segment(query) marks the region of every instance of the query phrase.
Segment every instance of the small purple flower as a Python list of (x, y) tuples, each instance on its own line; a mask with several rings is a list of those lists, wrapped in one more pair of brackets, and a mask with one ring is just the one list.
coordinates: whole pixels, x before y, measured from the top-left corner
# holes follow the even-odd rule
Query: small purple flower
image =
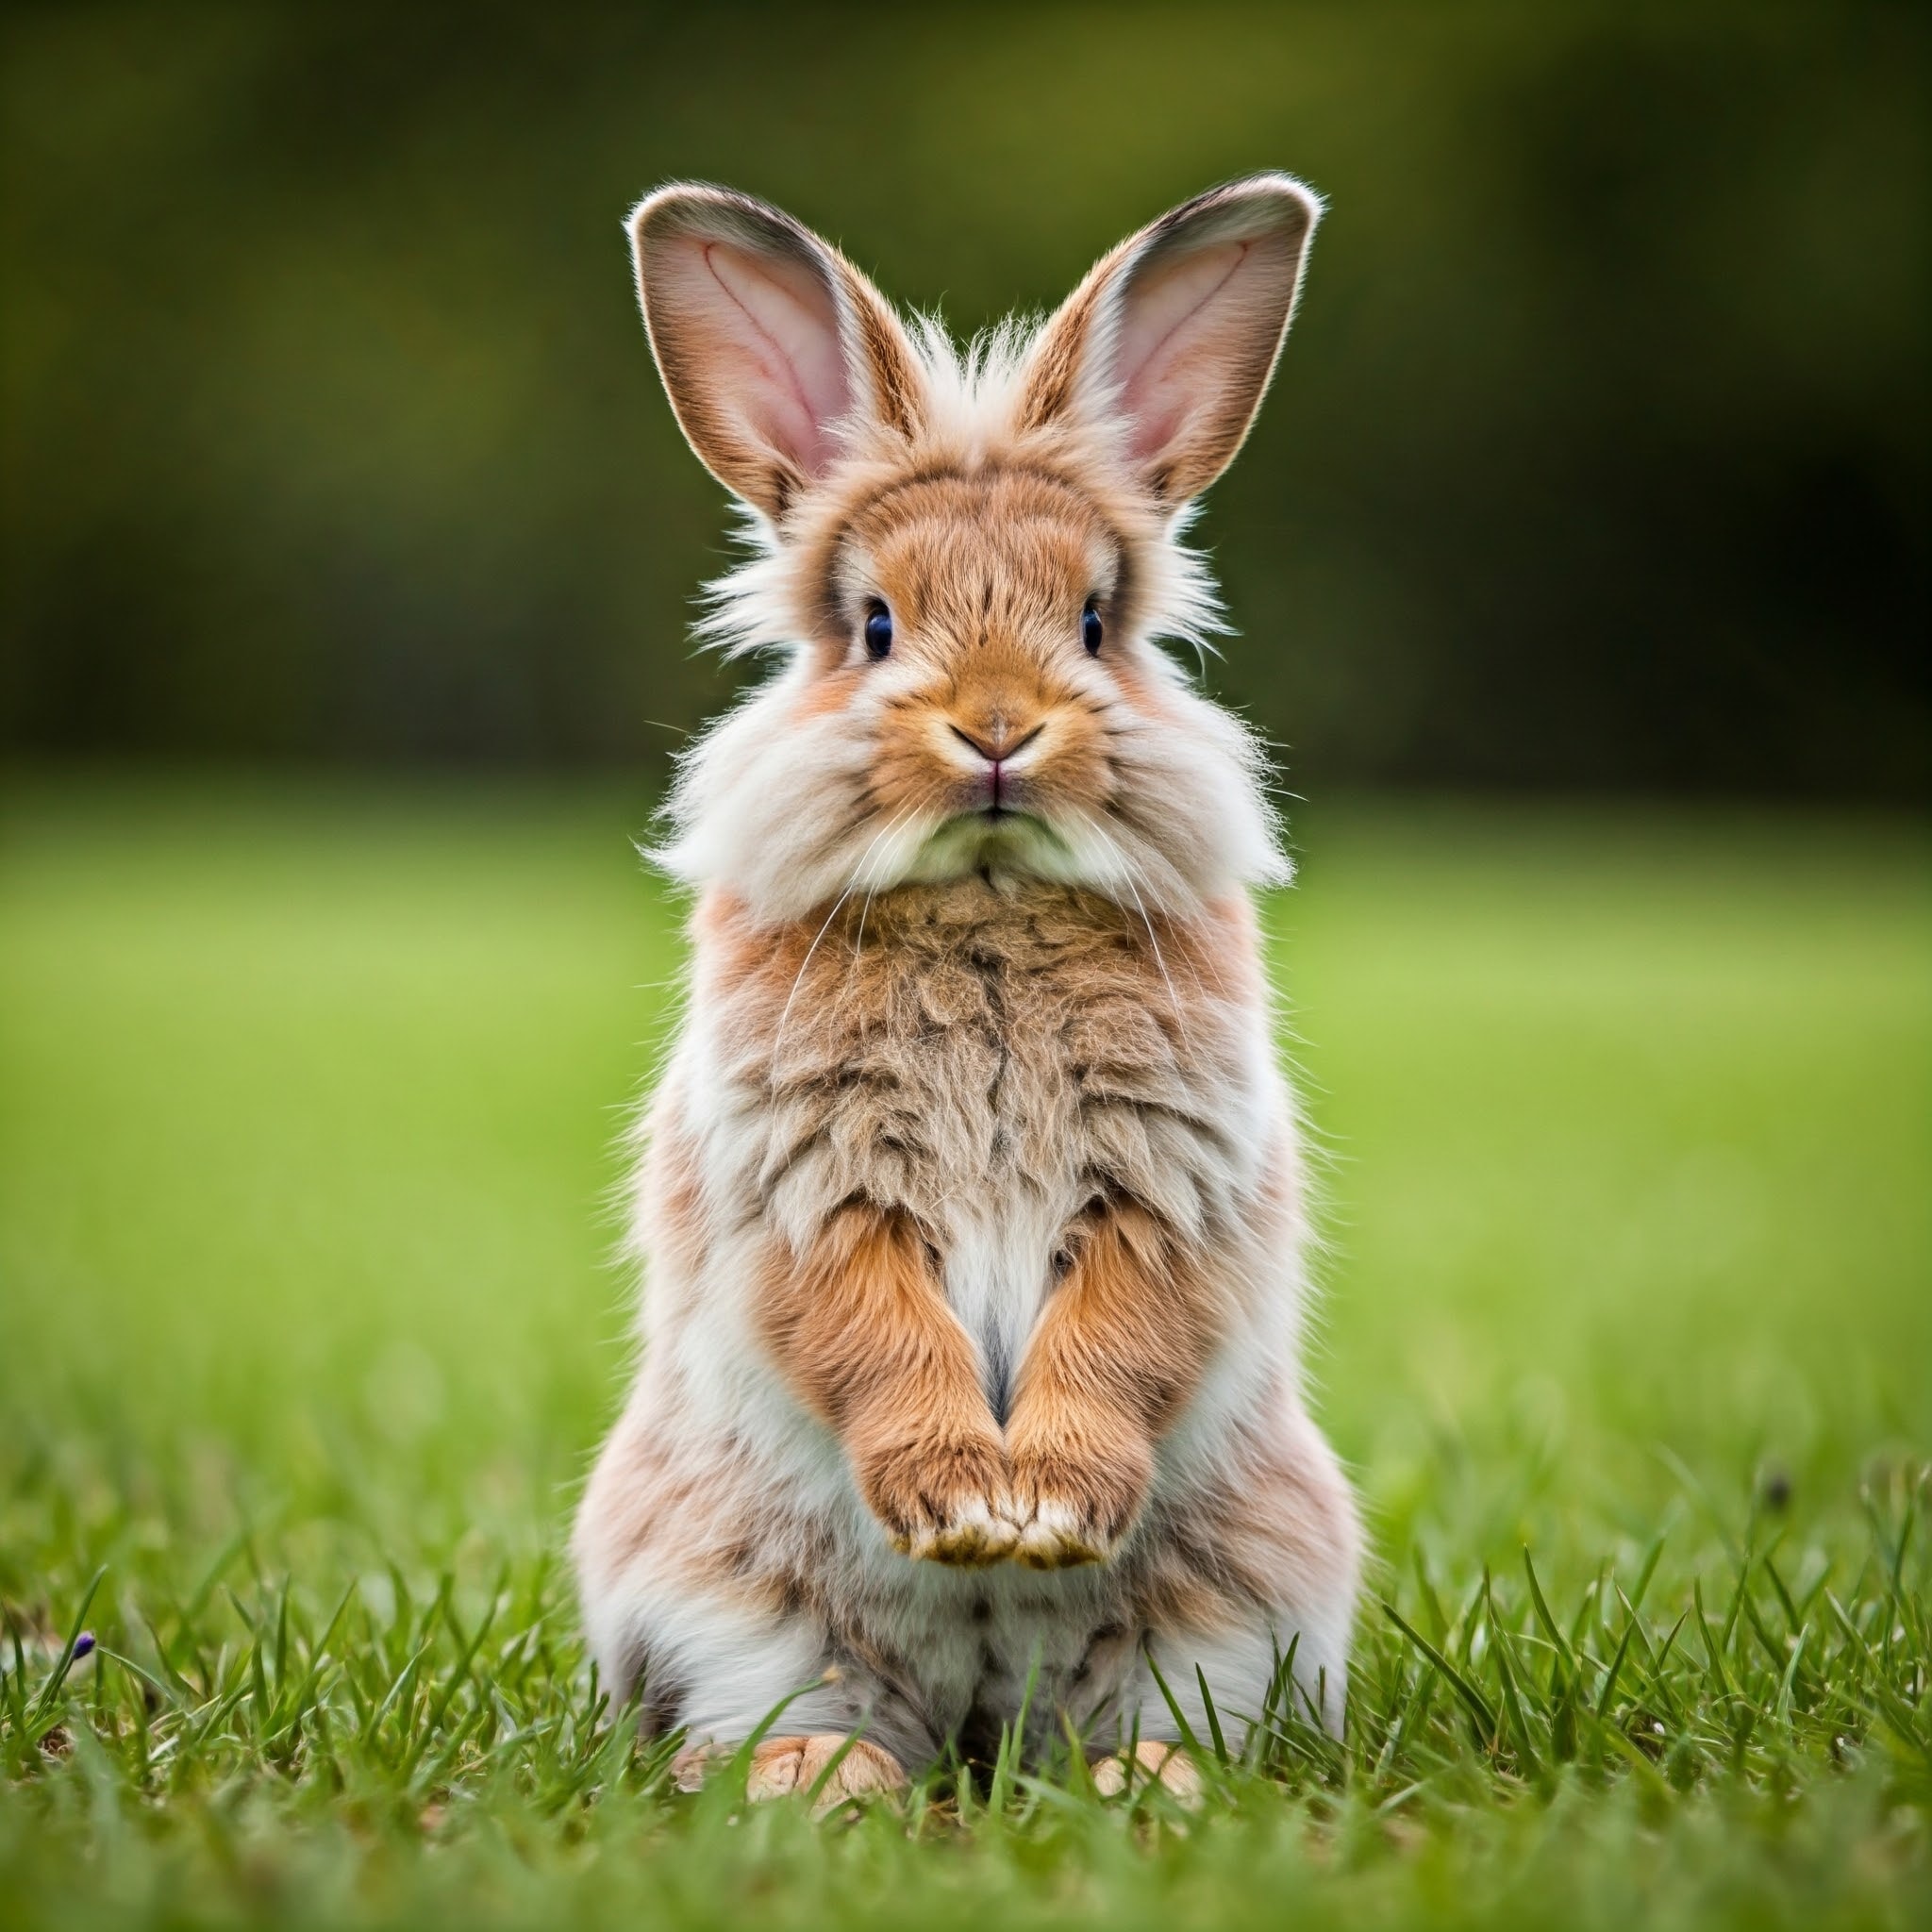
[(73, 1659), (77, 1661), (92, 1653), (96, 1646), (96, 1639), (92, 1631), (82, 1631), (75, 1640), (73, 1648)]

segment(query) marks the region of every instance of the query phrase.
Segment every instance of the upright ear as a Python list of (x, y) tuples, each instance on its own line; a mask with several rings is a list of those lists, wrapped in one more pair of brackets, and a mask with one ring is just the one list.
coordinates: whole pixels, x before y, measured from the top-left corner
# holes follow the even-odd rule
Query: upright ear
[(710, 186), (679, 184), (660, 189), (639, 205), (629, 221), (641, 307), (654, 355), (678, 422), (702, 462), (726, 488), (774, 520), (841, 454), (879, 432), (908, 436), (916, 429), (923, 390), (916, 358), (896, 316), (870, 282), (837, 251), (783, 212), (744, 195)]
[(1228, 183), (1174, 209), (1104, 258), (1042, 330), (1031, 351), (1022, 390), (1021, 422), (1028, 426), (1082, 420), (1110, 422), (1123, 433), (1128, 458), (1154, 495), (1176, 507), (1200, 493), (1220, 475), (1239, 450), (1265, 392), (1295, 305), (1303, 261), (1322, 208), (1313, 192), (1289, 175), (1269, 173)]

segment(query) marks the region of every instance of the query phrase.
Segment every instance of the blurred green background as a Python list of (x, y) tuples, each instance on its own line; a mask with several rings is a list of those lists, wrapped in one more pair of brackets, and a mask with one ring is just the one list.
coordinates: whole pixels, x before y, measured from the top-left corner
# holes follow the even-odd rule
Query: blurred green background
[[(691, 650), (691, 597), (727, 558), (721, 495), (678, 440), (638, 324), (619, 219), (667, 176), (718, 177), (780, 201), (960, 331), (1058, 298), (1112, 240), (1217, 177), (1286, 166), (1331, 198), (1296, 334), (1253, 440), (1202, 520), (1241, 630), (1207, 675), (1278, 747), (1301, 877), (1263, 908), (1322, 1188), (1317, 1407), (1363, 1490), (1382, 1591), (1405, 1596), (1419, 1557), (1465, 1603), (1524, 1560), (1569, 1605), (1666, 1534), (1658, 1617), (1715, 1594), (1761, 1517), (1810, 1588), (1867, 1589), (1867, 1508), (1922, 1507), (1932, 1421), (1932, 857), (1927, 832), (1928, 14), (1885, 6), (772, 8), (12, 5), (0, 25), (0, 1611), (44, 1647), (106, 1564), (94, 1625), (146, 1658), (146, 1622), (232, 1661), (274, 1592), (317, 1627), (351, 1584), (393, 1637), (388, 1604), (458, 1576), (472, 1607), (509, 1558), (541, 1651), (530, 1737), (561, 1723), (584, 1678), (558, 1555), (576, 1482), (622, 1392), (632, 1279), (617, 1259), (622, 1129), (674, 1017), (682, 908), (637, 860), (672, 753), (743, 676)], [(186, 1922), (209, 1913), (346, 1923), (367, 1812), (254, 1749), (173, 1762), (174, 1796), (115, 1807), (84, 1725), (70, 1768), (0, 1808), (0, 1865), (45, 1924)], [(1924, 1838), (1876, 1783), (1869, 1827), (1779, 1785), (1755, 1838), (1734, 1831), (1741, 1782), (1704, 1825), (1624, 1839), (1616, 1805), (1575, 1809), (1611, 1887), (1510, 1842), (1484, 1889), (1419, 1864), (1417, 1885), (1491, 1924), (1494, 1885), (1526, 1887), (1523, 1923), (1690, 1924), (1719, 1871), (1823, 1925), (1768, 1845), (1810, 1832), (1821, 1886), (1924, 1882)], [(421, 1883), (498, 1882), (498, 1840), (544, 1871), (575, 1857), (577, 1811), (482, 1766)], [(704, 1920), (646, 1838), (580, 1894)], [(1534, 1809), (1457, 1773), (1441, 1785), (1452, 1834)], [(1094, 1893), (1109, 1924), (1165, 1913), (1138, 1864)], [(758, 1917), (816, 1893), (770, 1885), (750, 1862)], [(1335, 1858), (1339, 1924), (1370, 1903)], [(388, 1799), (419, 1843), (409, 1766)], [(1052, 1924), (1080, 1896), (1041, 1866)]]
[(11, 4), (1, 25), (4, 549), (0, 744), (18, 754), (600, 766), (654, 773), (721, 690), (683, 640), (693, 587), (723, 561), (719, 493), (680, 445), (638, 328), (619, 219), (644, 188), (675, 175), (720, 178), (777, 200), (837, 239), (900, 300), (941, 308), (958, 330), (1057, 299), (1116, 237), (1218, 177), (1286, 166), (1331, 197), (1302, 315), (1270, 408), (1206, 521), (1241, 632), (1212, 677), (1280, 743), (1296, 788), (1386, 782), (1906, 800), (1927, 777), (1927, 17), (1907, 7), (1221, 8), (827, 8), (94, 6)]

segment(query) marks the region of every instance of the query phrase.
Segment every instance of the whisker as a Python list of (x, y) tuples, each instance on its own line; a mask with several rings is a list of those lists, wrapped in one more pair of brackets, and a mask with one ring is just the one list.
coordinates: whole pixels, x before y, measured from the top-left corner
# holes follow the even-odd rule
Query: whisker
[[(1113, 854), (1128, 890), (1132, 894), (1167, 991), (1184, 1043), (1191, 1058), (1194, 1053), (1183, 1008), (1170, 974), (1150, 917), (1130, 866), (1124, 854), (1105, 828), (1096, 824), (1092, 828)], [(1196, 974), (1197, 989), (1200, 983)]]
[(874, 836), (854, 870), (851, 878), (833, 904), (802, 960), (783, 1010), (772, 1047), (772, 1061), (775, 1069), (791, 1010), (813, 955), (843, 905), (857, 888), (864, 869), (880, 841), (914, 809), (907, 807)]
[[(839, 903), (833, 907), (833, 917), (857, 889), (881, 841), (890, 837), (918, 810), (918, 806), (901, 806), (872, 837), (872, 841), (860, 855), (852, 871), (852, 882), (839, 895)], [(866, 914), (872, 910), (872, 901), (881, 883), (876, 879), (866, 890), (866, 897), (858, 917), (858, 940), (850, 959), (846, 964), (846, 992), (852, 988), (852, 974), (858, 966), (858, 956), (866, 942)]]
[[(848, 992), (862, 954), (865, 926), (871, 905), (882, 882), (874, 881), (867, 890), (857, 928), (853, 952), (849, 961), (844, 986)], [(886, 827), (886, 833), (891, 833), (911, 818), (918, 807), (910, 806), (903, 808)], [(866, 860), (870, 858), (872, 847), (867, 849)], [(863, 871), (863, 859), (859, 871)]]
[(774, 1075), (780, 1057), (789, 1016), (806, 973), (820, 943), (839, 911), (855, 888), (857, 881), (855, 877), (839, 894), (808, 949), (796, 974), (774, 1035), (771, 1054), (771, 1061)]

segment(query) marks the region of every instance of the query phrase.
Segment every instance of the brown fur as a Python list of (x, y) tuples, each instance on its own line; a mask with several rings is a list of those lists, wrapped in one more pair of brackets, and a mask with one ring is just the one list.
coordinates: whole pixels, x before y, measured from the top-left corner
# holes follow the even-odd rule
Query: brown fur
[(696, 918), (698, 992), (716, 1008), (732, 1059), (772, 1114), (771, 1135), (760, 1176), (762, 1211), (805, 1160), (840, 1176), (838, 1201), (861, 1193), (875, 1209), (901, 1208), (916, 1226), (936, 1227), (946, 1218), (950, 1175), (934, 1166), (935, 1132), (956, 1133), (999, 1169), (1054, 1177), (1081, 1141), (1100, 1142), (1101, 1158), (1082, 1174), (1090, 1197), (1119, 1198), (1158, 1213), (1162, 1175), (1144, 1152), (1147, 1109), (1159, 1109), (1184, 1131), (1213, 1139), (1222, 1127), (1190, 1100), (1188, 1064), (1198, 1061), (1203, 1078), (1235, 1071), (1246, 1043), (1244, 1000), (1260, 981), (1251, 915), (1234, 902), (1197, 925), (1138, 915), (1077, 889), (1041, 884), (1005, 893), (972, 879), (883, 892), (818, 920), (766, 928), (728, 894), (708, 894)]

